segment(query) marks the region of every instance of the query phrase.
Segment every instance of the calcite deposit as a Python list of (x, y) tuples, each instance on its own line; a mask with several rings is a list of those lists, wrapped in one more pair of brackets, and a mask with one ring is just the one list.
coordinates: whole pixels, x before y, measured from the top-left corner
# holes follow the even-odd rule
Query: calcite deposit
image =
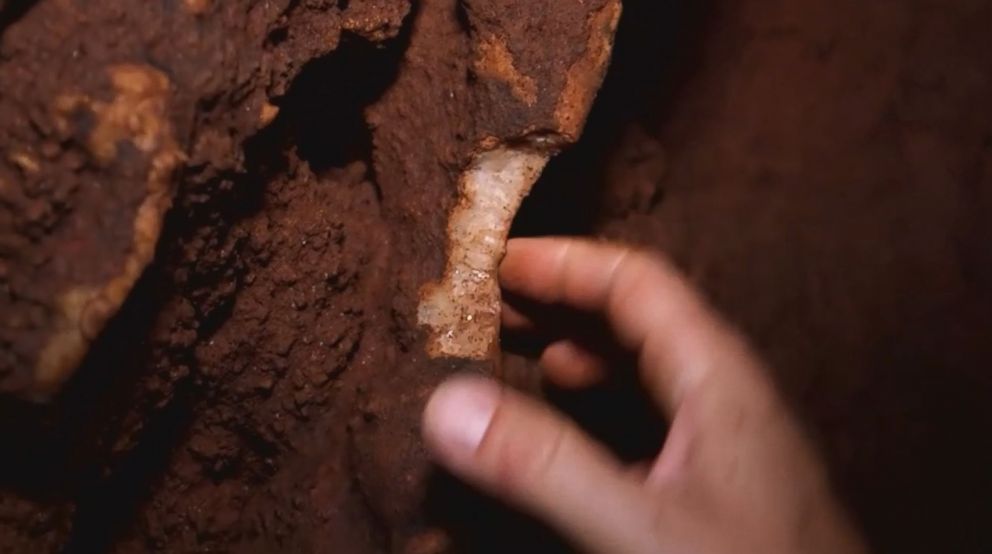
[(617, 0), (562, 6), (559, 13), (540, 2), (474, 1), (464, 3), (468, 24), (472, 33), (473, 73), (477, 76), (478, 106), (481, 110), (477, 120), (476, 145), (457, 181), (458, 198), (447, 223), (447, 259), (442, 279), (425, 287), (419, 308), (419, 322), (431, 329), (426, 349), (430, 356), (481, 360), (497, 357), (501, 300), (496, 274), (514, 217), (550, 158), (577, 139), (604, 77), (622, 7)]

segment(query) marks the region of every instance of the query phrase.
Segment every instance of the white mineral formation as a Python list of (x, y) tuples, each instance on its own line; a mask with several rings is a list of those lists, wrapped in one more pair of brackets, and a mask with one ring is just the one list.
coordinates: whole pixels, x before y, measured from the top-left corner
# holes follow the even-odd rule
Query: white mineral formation
[(448, 227), (449, 255), (443, 280), (426, 286), (419, 309), (419, 322), (431, 330), (427, 351), (430, 356), (483, 360), (491, 356), (497, 347), (500, 324), (501, 298), (497, 275), (498, 267), (504, 255), (510, 227), (521, 204), (542, 172), (549, 158), (548, 152), (532, 147), (499, 147), (479, 154), (462, 177), (459, 203), (451, 214)]

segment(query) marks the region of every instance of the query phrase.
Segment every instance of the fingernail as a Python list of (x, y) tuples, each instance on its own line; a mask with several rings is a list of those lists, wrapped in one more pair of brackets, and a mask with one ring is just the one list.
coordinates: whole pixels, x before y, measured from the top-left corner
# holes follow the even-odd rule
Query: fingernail
[(490, 425), (500, 400), (500, 388), (494, 383), (478, 378), (459, 377), (443, 384), (433, 395), (428, 403), (424, 417), (424, 434), (427, 444), (443, 462), (459, 463), (472, 457), (478, 449)]

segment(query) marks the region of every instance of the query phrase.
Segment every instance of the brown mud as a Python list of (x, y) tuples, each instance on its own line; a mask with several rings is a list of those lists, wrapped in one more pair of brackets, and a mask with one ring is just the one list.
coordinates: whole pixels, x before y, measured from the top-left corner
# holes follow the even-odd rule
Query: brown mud
[[(452, 369), (425, 362), (416, 316), (417, 289), (444, 269), (444, 217), (454, 202), (456, 174), (479, 135), (520, 127), (506, 112), (478, 116), (479, 99), (492, 94), (532, 99), (538, 82), (493, 89), (472, 65), (473, 18), (502, 2), (431, 0), (272, 1), (0, 0), (0, 391), (0, 552), (279, 551), (358, 552), (522, 551), (563, 547), (543, 531), (476, 497), (426, 467), (417, 435), (418, 409), (433, 385)], [(769, 0), (686, 2), (627, 0), (611, 69), (580, 144), (554, 161), (517, 220), (515, 234), (595, 234), (663, 248), (755, 342), (831, 462), (837, 484), (879, 552), (981, 552), (990, 549), (992, 380), (987, 370), (992, 347), (992, 61), (987, 48), (992, 2)], [(50, 403), (36, 404), (35, 364), (56, 330), (65, 330), (64, 291), (97, 288), (121, 275), (135, 254), (140, 207), (165, 187), (173, 207), (158, 217), (155, 259), (122, 298), (103, 301), (92, 328), (71, 335), (86, 357)], [(565, 398), (566, 405), (627, 425), (608, 398)], [(572, 25), (564, 0), (543, 25)], [(145, 84), (120, 86), (120, 68), (137, 68)], [(527, 375), (527, 365), (510, 357), (506, 370)], [(535, 74), (562, 76), (535, 58)], [(156, 162), (175, 149), (182, 162)], [(114, 106), (141, 119), (114, 118)]]

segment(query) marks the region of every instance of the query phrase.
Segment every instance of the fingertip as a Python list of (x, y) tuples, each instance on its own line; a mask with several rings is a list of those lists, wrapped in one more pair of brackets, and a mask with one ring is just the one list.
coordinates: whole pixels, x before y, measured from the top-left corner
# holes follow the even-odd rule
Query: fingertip
[(509, 331), (525, 333), (536, 331), (536, 326), (533, 320), (531, 319), (520, 310), (505, 302), (503, 302), (501, 312), (501, 318), (503, 327)]
[(561, 340), (550, 345), (544, 350), (539, 363), (544, 369), (544, 374), (554, 385), (567, 389), (581, 389), (591, 387), (603, 382), (607, 376), (607, 369), (605, 360), (570, 340)]
[(554, 264), (554, 260), (559, 257), (561, 252), (567, 249), (574, 239), (562, 238), (519, 238), (508, 241), (507, 251), (499, 270), (499, 278), (503, 287), (512, 291), (527, 291), (528, 296), (542, 297), (541, 293), (532, 289), (535, 285), (543, 289), (549, 284), (545, 282), (550, 274), (554, 274), (554, 268), (548, 266)]
[(499, 278), (502, 286), (512, 289), (520, 287), (522, 282), (526, 277), (527, 271), (530, 266), (529, 260), (532, 249), (533, 239), (512, 239), (507, 244), (506, 254), (499, 268)]
[(502, 391), (496, 383), (479, 377), (459, 376), (451, 379), (438, 387), (429, 400), (423, 415), (423, 437), (426, 445), (436, 460), (451, 469), (457, 469), (469, 463), (482, 442), (499, 404)]

